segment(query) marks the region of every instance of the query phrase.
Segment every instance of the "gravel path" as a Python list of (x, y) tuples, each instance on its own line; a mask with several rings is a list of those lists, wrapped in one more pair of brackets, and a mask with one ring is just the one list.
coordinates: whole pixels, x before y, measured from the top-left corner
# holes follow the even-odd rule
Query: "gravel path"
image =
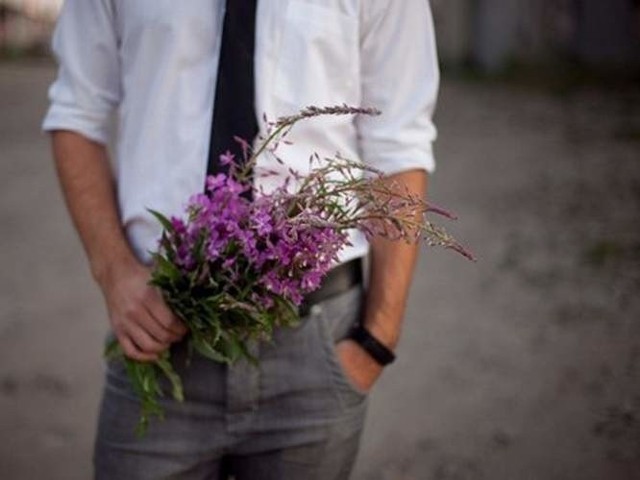
[[(432, 200), (456, 212), (460, 218), (449, 229), (473, 249), (480, 259), (475, 265), (447, 251), (423, 251), (396, 364), (389, 368), (375, 388), (355, 480), (640, 480), (640, 221), (640, 90), (581, 89), (562, 94), (445, 80), (437, 120), (441, 135), (437, 144), (438, 168), (429, 188)], [(69, 480), (90, 478), (90, 452), (102, 372), (99, 354), (106, 322), (100, 294), (93, 284), (58, 190), (45, 136), (38, 133), (53, 69), (50, 64), (0, 64), (0, 265), (0, 478), (10, 480)]]

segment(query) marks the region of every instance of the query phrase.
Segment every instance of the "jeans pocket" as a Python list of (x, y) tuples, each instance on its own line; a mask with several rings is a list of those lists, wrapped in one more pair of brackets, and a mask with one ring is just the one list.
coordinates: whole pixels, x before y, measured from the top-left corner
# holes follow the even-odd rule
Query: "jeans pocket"
[(318, 322), (326, 359), (329, 365), (333, 381), (338, 390), (358, 399), (363, 399), (368, 395), (369, 391), (363, 389), (356, 384), (345, 369), (337, 353), (336, 346), (340, 341), (346, 338), (352, 325), (360, 321), (362, 312), (362, 287), (357, 287), (345, 293), (316, 305), (319, 309)]

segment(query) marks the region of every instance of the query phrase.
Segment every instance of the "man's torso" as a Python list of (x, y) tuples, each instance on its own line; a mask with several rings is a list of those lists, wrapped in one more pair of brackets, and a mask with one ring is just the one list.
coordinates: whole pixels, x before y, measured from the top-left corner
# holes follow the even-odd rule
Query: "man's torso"
[[(201, 190), (204, 182), (224, 8), (224, 1), (196, 0), (178, 2), (167, 0), (112, 0), (115, 32), (119, 42), (122, 96), (118, 118), (118, 134), (115, 153), (121, 211), (125, 228), (138, 255), (145, 259), (159, 233), (157, 224), (148, 216), (147, 207), (171, 214), (179, 214), (188, 196)], [(256, 107), (262, 133), (265, 128), (263, 113), (270, 119), (293, 113), (308, 105), (360, 104), (359, 59), (360, 0), (268, 0), (257, 3), (255, 61)], [(297, 126), (291, 138), (295, 143), (278, 151), (286, 166), (281, 165), (269, 156), (263, 156), (258, 163), (258, 169), (280, 171), (280, 177), (256, 177), (256, 183), (268, 189), (279, 183), (290, 165), (304, 174), (311, 152), (329, 155), (339, 152), (352, 158), (357, 156), (357, 136), (351, 117), (334, 117), (314, 120)], [(356, 246), (342, 255), (346, 258), (363, 254), (366, 248), (362, 239), (354, 239)]]

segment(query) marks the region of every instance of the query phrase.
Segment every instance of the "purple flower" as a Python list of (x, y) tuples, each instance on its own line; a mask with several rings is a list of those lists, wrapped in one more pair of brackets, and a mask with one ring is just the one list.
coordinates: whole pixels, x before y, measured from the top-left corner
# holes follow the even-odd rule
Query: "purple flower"
[[(250, 303), (261, 310), (273, 308), (276, 295), (297, 305), (301, 302), (305, 294), (319, 287), (323, 277), (336, 259), (338, 251), (346, 244), (347, 236), (328, 226), (316, 226), (325, 223), (322, 209), (305, 208), (302, 212), (290, 208), (289, 194), (284, 187), (268, 195), (260, 196), (253, 201), (247, 200), (242, 194), (250, 187), (224, 174), (216, 174), (206, 178), (206, 193), (192, 195), (187, 206), (187, 220), (172, 218), (173, 234), (161, 248), (174, 251), (175, 264), (185, 273), (196, 270), (210, 272), (220, 287), (235, 292), (245, 292), (247, 298), (238, 298), (237, 300)], [(227, 152), (224, 162), (233, 162), (232, 154)]]
[(233, 163), (235, 158), (235, 155), (230, 152), (228, 149), (224, 154), (219, 155), (219, 160), (221, 165), (229, 165)]

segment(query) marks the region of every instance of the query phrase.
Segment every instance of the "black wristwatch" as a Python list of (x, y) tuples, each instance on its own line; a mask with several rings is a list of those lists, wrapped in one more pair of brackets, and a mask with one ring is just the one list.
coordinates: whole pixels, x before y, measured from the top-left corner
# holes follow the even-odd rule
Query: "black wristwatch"
[(348, 337), (357, 343), (378, 363), (383, 366), (390, 364), (395, 360), (395, 354), (377, 339), (361, 324), (354, 325), (349, 333)]

